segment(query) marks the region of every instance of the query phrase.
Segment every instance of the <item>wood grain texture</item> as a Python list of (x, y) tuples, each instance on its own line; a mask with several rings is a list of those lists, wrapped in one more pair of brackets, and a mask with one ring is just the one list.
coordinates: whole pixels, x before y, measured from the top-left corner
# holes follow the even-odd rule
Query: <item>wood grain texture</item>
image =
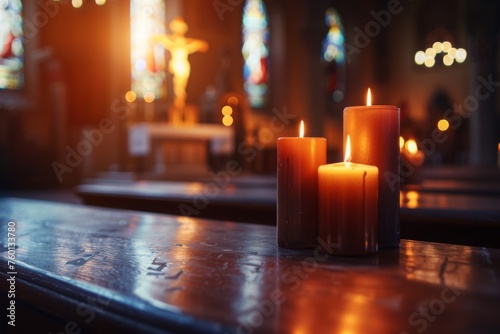
[(0, 199), (0, 221), (2, 290), (6, 289), (6, 227), (8, 221), (16, 221), (16, 244), (17, 283), (20, 290), (16, 300), (50, 319), (41, 330), (51, 331), (54, 322), (63, 325), (73, 321), (79, 328), (95, 331), (120, 328), (127, 332), (267, 333), (271, 332), (322, 333), (497, 333), (500, 326), (500, 250), (402, 240), (400, 249), (384, 251), (370, 257), (335, 257), (312, 250), (295, 251), (277, 248), (275, 227), (268, 226), (205, 220), (174, 216), (15, 199)]

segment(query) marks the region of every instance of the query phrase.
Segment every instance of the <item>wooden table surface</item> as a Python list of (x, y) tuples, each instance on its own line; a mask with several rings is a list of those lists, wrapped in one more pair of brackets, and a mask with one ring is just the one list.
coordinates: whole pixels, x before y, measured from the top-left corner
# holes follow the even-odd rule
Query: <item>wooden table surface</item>
[(0, 270), (2, 293), (7, 289), (6, 279), (7, 265), (6, 231), (8, 221), (16, 221), (16, 304), (18, 308), (16, 329), (34, 332), (97, 332), (267, 333), (498, 333), (500, 326), (500, 250), (402, 240), (400, 249), (386, 250), (369, 257), (337, 257), (311, 250), (290, 250), (277, 248), (275, 241), (275, 228), (271, 226), (214, 221), (148, 213), (6, 198), (0, 200), (1, 251)]

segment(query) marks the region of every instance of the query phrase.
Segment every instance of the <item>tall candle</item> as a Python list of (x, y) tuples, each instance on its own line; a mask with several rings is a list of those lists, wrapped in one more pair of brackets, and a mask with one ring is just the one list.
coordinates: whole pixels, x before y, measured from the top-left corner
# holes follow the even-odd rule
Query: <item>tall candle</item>
[(277, 236), (277, 242), (280, 247), (293, 248), (304, 248), (315, 247), (318, 233), (318, 167), (326, 163), (326, 138), (303, 137), (303, 121), (301, 123), (300, 137), (280, 137), (277, 141)]
[(378, 251), (377, 243), (378, 197), (378, 167), (350, 162), (349, 138), (347, 142), (345, 162), (325, 165), (320, 166), (318, 170), (319, 190), (319, 236), (322, 240), (321, 244), (333, 250), (333, 254), (344, 255), (359, 255), (372, 254)]
[(358, 163), (377, 166), (379, 172), (378, 213), (378, 242), (380, 248), (398, 247), (400, 239), (399, 200), (400, 183), (399, 168), (399, 159), (400, 155), (399, 142), (400, 125), (399, 120), (399, 108), (389, 105), (371, 105), (371, 93), (368, 89), (367, 106), (348, 107), (344, 109), (344, 144), (348, 134), (350, 135), (352, 160)]

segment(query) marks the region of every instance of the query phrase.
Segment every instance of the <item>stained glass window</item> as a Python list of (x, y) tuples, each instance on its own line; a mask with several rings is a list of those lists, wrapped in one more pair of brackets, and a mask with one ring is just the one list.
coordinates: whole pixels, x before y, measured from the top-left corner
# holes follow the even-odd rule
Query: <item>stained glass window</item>
[(329, 30), (323, 42), (323, 58), (329, 62), (334, 61), (340, 65), (344, 63), (345, 59), (344, 32), (342, 22), (340, 17), (336, 10), (331, 8), (326, 11), (325, 16), (325, 20)]
[(269, 87), (269, 41), (268, 20), (265, 5), (261, 0), (247, 0), (243, 10), (243, 20), (242, 24), (243, 36), (243, 41), (242, 52), (244, 60), (244, 87), (251, 106), (255, 108), (260, 108), (265, 105)]
[(24, 87), (24, 59), (23, 36), (23, 32), (22, 5), (20, 0), (0, 0), (0, 89), (19, 89)]
[(166, 94), (166, 84), (165, 57), (163, 48), (159, 45), (155, 45), (149, 41), (153, 35), (166, 34), (165, 23), (166, 19), (165, 6), (165, 0), (130, 0), (131, 29), (131, 60), (132, 90), (136, 93), (137, 97), (143, 97), (147, 93), (153, 93), (156, 98), (164, 97)]
[(342, 21), (337, 11), (333, 8), (328, 8), (325, 13), (325, 22), (329, 29), (327, 34), (323, 41), (322, 56), (327, 63), (326, 70), (326, 81), (327, 85), (326, 90), (329, 102), (339, 102), (344, 99), (345, 81), (345, 56), (344, 33)]

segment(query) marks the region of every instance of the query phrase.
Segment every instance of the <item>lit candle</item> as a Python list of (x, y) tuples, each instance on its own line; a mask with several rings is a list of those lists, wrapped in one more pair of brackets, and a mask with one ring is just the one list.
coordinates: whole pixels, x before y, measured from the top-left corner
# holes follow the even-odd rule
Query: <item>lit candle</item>
[(378, 213), (378, 243), (380, 248), (398, 247), (400, 239), (399, 204), (400, 179), (399, 172), (399, 132), (400, 127), (399, 118), (399, 108), (388, 105), (371, 106), (371, 93), (368, 89), (367, 106), (348, 107), (344, 109), (344, 144), (349, 133), (352, 142), (351, 153), (353, 161), (378, 167), (379, 175), (379, 189), (378, 196), (379, 200)]
[(404, 145), (403, 149), (400, 151), (401, 155), (401, 163), (400, 167), (401, 183), (408, 184), (416, 184), (421, 183), (422, 179), (421, 172), (421, 167), (424, 163), (425, 157), (424, 153), (420, 150), (418, 148), (416, 141), (413, 139), (409, 139)]
[(348, 135), (344, 163), (337, 163), (320, 166), (318, 170), (319, 190), (319, 237), (323, 240), (322, 244), (332, 249), (334, 254), (343, 255), (357, 255), (372, 254), (378, 251), (377, 241), (378, 197), (378, 167), (350, 162), (350, 141)]
[(414, 139), (410, 139), (405, 143), (404, 148), (405, 149), (401, 151), (401, 155), (410, 163), (414, 166), (420, 166), (423, 164), (425, 157), (424, 153), (420, 150), (419, 150), (415, 140)]
[(295, 248), (304, 248), (315, 247), (318, 233), (318, 167), (326, 163), (326, 138), (304, 137), (304, 125), (301, 121), (300, 132), (300, 137), (280, 137), (277, 141), (277, 236), (277, 242), (280, 247)]

